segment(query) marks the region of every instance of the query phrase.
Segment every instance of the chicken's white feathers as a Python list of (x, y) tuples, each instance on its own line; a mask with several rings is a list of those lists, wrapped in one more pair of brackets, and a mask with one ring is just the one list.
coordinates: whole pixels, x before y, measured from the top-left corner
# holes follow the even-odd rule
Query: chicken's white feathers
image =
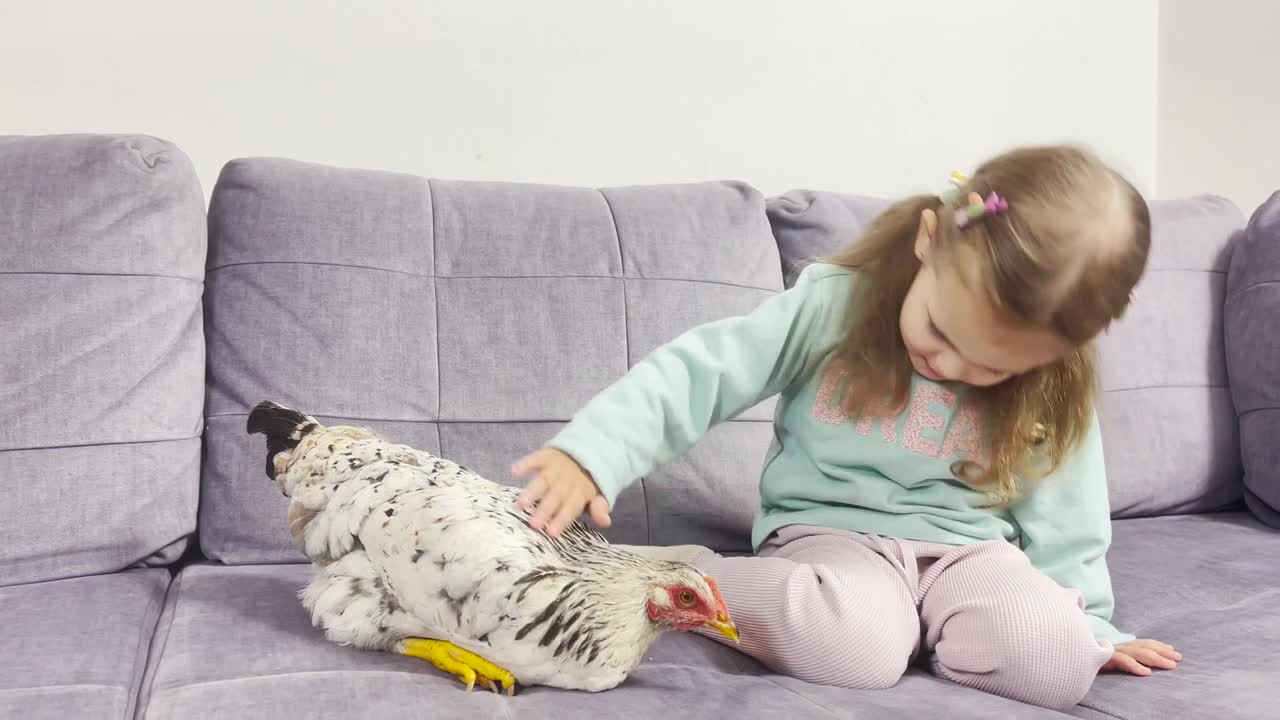
[(331, 640), (364, 648), (389, 650), (407, 636), (450, 641), (508, 669), (522, 683), (595, 691), (616, 687), (635, 667), (662, 629), (647, 616), (648, 602), (664, 598), (657, 588), (676, 583), (707, 589), (706, 581), (691, 565), (648, 559), (610, 546), (598, 532), (576, 522), (557, 540), (530, 528), (527, 514), (516, 506), (516, 491), (487, 480), (450, 461), (419, 450), (382, 441), (366, 430), (344, 427), (324, 428), (308, 418), (268, 463), (281, 490), (290, 497), (290, 531), (315, 567), (312, 581), (300, 595), (306, 608)]

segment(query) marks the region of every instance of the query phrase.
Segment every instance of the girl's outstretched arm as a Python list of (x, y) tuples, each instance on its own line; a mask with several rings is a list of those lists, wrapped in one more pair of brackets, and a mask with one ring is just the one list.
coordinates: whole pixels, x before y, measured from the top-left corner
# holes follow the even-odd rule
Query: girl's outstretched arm
[[(851, 291), (851, 271), (824, 265), (808, 267), (792, 289), (770, 298), (748, 315), (721, 320), (694, 328), (649, 354), (618, 381), (597, 395), (547, 446), (574, 460), (581, 474), (554, 454), (536, 453), (516, 464), (516, 474), (538, 473), (540, 462), (565, 470), (554, 477), (535, 478), (521, 498), (526, 507), (537, 501), (541, 515), (562, 516), (561, 506), (568, 501), (570, 518), (583, 512), (583, 474), (590, 477), (609, 508), (626, 485), (686, 451), (713, 426), (778, 393), (818, 361), (834, 345), (843, 325), (838, 309), (844, 306)], [(598, 503), (592, 515), (600, 515)]]

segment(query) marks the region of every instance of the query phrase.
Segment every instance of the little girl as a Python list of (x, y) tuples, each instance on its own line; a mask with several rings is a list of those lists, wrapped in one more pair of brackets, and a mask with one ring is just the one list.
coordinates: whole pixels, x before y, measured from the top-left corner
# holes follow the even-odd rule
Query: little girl
[(609, 526), (608, 510), (624, 486), (691, 447), (709, 428), (775, 394), (780, 397), (760, 486), (762, 505), (752, 533), (756, 557), (728, 558), (699, 547), (636, 548), (652, 556), (688, 560), (716, 579), (741, 633), (741, 648), (771, 667), (807, 681), (857, 688), (889, 688), (923, 650), (934, 673), (964, 685), (1050, 708), (1068, 708), (1083, 699), (1099, 669), (1150, 675), (1150, 668), (1174, 669), (1181, 656), (1169, 645), (1120, 633), (1109, 623), (1114, 603), (1105, 558), (1110, 541), (1109, 510), (1100, 436), (1095, 413), (1095, 338), (1122, 314), (1146, 265), (1150, 238), (1148, 208), (1135, 188), (1089, 153), (1069, 146), (1012, 150), (984, 164), (953, 193), (905, 198), (882, 213), (859, 243), (802, 273), (795, 287), (768, 300), (751, 314), (699, 326), (654, 352), (596, 398), (546, 447), (514, 465), (517, 476), (536, 475), (520, 496), (536, 526), (555, 536), (586, 509), (598, 525)]

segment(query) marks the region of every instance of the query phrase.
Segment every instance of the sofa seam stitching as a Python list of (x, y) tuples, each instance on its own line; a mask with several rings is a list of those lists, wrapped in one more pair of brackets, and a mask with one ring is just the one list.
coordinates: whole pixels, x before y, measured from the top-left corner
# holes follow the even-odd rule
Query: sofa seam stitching
[(405, 670), (341, 668), (337, 669), (290, 671), (275, 672), (252, 674), (235, 677), (211, 679), (167, 685), (163, 685), (158, 688), (161, 694), (188, 690), (212, 685), (259, 680), (269, 680), (277, 678), (319, 675), (383, 674), (409, 676), (421, 679), (423, 675), (419, 672)]
[(838, 716), (834, 710), (806, 696), (791, 688), (788, 688), (767, 675), (759, 675), (758, 677), (780, 689), (824, 711), (834, 718)]
[(28, 452), (84, 448), (101, 447), (130, 446), (186, 442), (193, 440), (201, 440), (203, 434), (187, 437), (124, 441), (109, 441), (93, 443), (87, 443), (41, 446), (8, 448), (0, 448), (0, 454), (11, 452)]
[[(156, 633), (160, 632), (160, 622), (166, 622), (163, 629), (164, 635), (160, 639), (160, 643), (155, 656), (154, 671), (148, 679), (144, 673), (143, 681), (139, 685), (133, 717), (137, 720), (145, 716), (145, 711), (154, 695), (156, 680), (160, 667), (160, 663), (165, 655), (173, 626), (177, 613), (177, 607), (180, 600), (181, 585), (185, 578), (185, 573), (178, 572), (166, 590), (165, 601), (162, 606), (160, 615), (157, 619)], [(174, 599), (171, 612), (165, 618), (165, 611), (168, 607), (168, 599), (171, 593)], [(147, 659), (147, 668), (152, 668), (152, 657), (149, 649)], [(145, 707), (142, 701), (145, 692), (146, 700)]]
[(27, 692), (34, 692), (71, 689), (76, 688), (109, 690), (128, 694), (128, 688), (122, 685), (107, 683), (60, 683), (58, 684), (32, 686), (0, 688), (0, 695), (7, 693), (17, 694)]
[(83, 277), (132, 278), (150, 278), (181, 281), (204, 285), (204, 278), (185, 277), (177, 275), (158, 273), (122, 273), (100, 272), (65, 271), (52, 270), (48, 271), (15, 271), (0, 271), (0, 276), (16, 276), (29, 275), (52, 276)]
[(1104, 715), (1109, 718), (1113, 718), (1116, 720), (1123, 720), (1122, 716), (1116, 715), (1110, 712), (1086, 703), (1082, 701), (1079, 706)]
[(1235, 299), (1241, 295), (1257, 288), (1275, 285), (1280, 285), (1280, 280), (1264, 280), (1257, 281), (1243, 287), (1234, 289), (1227, 293), (1224, 298), (1224, 304)]
[[(142, 686), (145, 680), (147, 670), (150, 665), (150, 647), (163, 616), (168, 587), (165, 587), (164, 592), (159, 602), (160, 607), (154, 624), (149, 635), (144, 636), (140, 634), (134, 650), (131, 674), (126, 700), (125, 717), (136, 717)], [(147, 614), (155, 603), (154, 598), (147, 603), (141, 617), (145, 618)], [(138, 665), (139, 654), (142, 658), (141, 668)], [(134, 680), (136, 676), (136, 687)]]
[[(596, 189), (608, 213), (611, 225), (614, 231), (615, 243), (618, 250), (620, 276), (622, 290), (623, 320), (623, 332), (626, 372), (632, 367), (632, 353), (630, 335), (630, 329), (629, 306), (627, 292), (627, 277), (625, 255), (622, 245), (620, 229), (617, 222), (616, 215), (608, 198), (603, 189)], [(644, 511), (646, 544), (651, 544), (651, 523), (645, 477), (640, 477), (635, 481), (639, 483)]]
[(437, 387), (437, 405), (435, 415), (437, 445), (441, 456), (447, 456), (443, 444), (443, 437), (438, 424), (442, 409), (442, 369), (440, 337), (441, 333), (440, 320), (440, 296), (439, 292), (440, 278), (439, 272), (440, 260), (438, 256), (438, 215), (432, 181), (426, 180), (431, 216), (431, 249), (432, 285), (434, 318), (435, 364)]
[[(535, 274), (513, 275), (442, 275), (438, 273), (430, 275), (409, 271), (348, 263), (313, 261), (273, 261), (248, 261), (225, 264), (208, 270), (206, 274), (229, 268), (252, 266), (279, 265), (298, 265), (346, 268), (403, 275), (425, 279), (464, 280), (503, 280), (574, 279), (627, 280), (657, 282), (676, 282), (717, 286), (777, 294), (777, 289), (732, 282), (699, 278), (655, 277), (643, 277), (627, 278), (619, 276), (598, 274)], [(435, 221), (433, 213), (433, 225)]]
[[(522, 424), (548, 424), (569, 422), (572, 418), (508, 419), (480, 420), (413, 418), (384, 418), (356, 416), (321, 412), (313, 414), (313, 416), (365, 422), (382, 422), (416, 424), (480, 424), (499, 425)], [(247, 417), (247, 411), (213, 413), (205, 416), (206, 420), (234, 417)], [(757, 419), (737, 417), (723, 423), (773, 423), (772, 418), (761, 418)]]
[(1104, 388), (1102, 393), (1123, 392), (1127, 392), (1143, 390), (1178, 389), (1226, 389), (1230, 387), (1229, 383), (1219, 384), (1170, 383), (1163, 384), (1131, 386), (1111, 388)]

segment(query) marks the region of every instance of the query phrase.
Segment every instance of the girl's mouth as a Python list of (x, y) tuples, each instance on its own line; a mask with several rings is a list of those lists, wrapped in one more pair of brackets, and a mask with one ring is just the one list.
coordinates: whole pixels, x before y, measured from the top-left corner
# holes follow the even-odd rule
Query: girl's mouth
[(911, 353), (910, 357), (913, 365), (917, 373), (930, 380), (937, 382), (943, 379), (941, 375), (923, 355)]

